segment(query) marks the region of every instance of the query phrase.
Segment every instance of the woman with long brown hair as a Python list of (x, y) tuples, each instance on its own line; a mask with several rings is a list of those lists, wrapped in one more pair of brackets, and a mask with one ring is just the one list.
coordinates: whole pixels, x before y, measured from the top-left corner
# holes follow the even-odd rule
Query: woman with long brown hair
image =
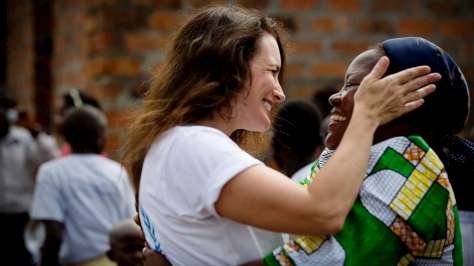
[(281, 84), (285, 67), (285, 54), (278, 24), (270, 18), (258, 12), (232, 7), (212, 7), (198, 12), (178, 31), (166, 60), (146, 95), (142, 106), (130, 130), (125, 157), (126, 164), (138, 190), (139, 213), (147, 242), (152, 249), (165, 255), (173, 265), (235, 265), (261, 258), (263, 253), (250, 226), (281, 232), (304, 234), (330, 234), (339, 231), (355, 199), (367, 166), (369, 150), (376, 127), (420, 106), (423, 102), (422, 98), (434, 90), (432, 83), (440, 78), (440, 74), (430, 73), (429, 67), (423, 66), (413, 68), (381, 78), (390, 63), (384, 56), (361, 84), (354, 98), (354, 112), (343, 138), (335, 154), (319, 173), (318, 178), (306, 188), (296, 184), (280, 173), (268, 167), (237, 146), (254, 132), (264, 132), (270, 128), (272, 110), (286, 99)]

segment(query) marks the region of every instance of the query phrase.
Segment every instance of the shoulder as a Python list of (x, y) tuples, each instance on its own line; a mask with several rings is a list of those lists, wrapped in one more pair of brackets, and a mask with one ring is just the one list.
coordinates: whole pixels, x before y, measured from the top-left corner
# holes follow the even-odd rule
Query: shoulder
[(25, 129), (20, 127), (13, 126), (10, 128), (9, 137), (17, 141), (26, 142), (32, 142), (33, 140), (32, 136), (31, 135), (28, 130)]
[(188, 144), (195, 143), (204, 143), (209, 144), (208, 141), (216, 141), (221, 142), (228, 143), (232, 145), (236, 145), (230, 138), (221, 131), (217, 129), (211, 127), (201, 126), (193, 125), (195, 126), (181, 126), (174, 129), (176, 135), (182, 137), (178, 139), (183, 142)]
[(179, 155), (179, 157), (185, 157), (198, 155), (202, 153), (210, 154), (229, 150), (235, 151), (240, 150), (240, 147), (221, 131), (210, 127), (192, 125), (194, 126), (177, 126), (164, 133), (155, 143), (156, 148), (151, 150), (155, 150), (161, 153), (165, 150), (167, 150), (168, 155)]
[(98, 164), (99, 163), (112, 169), (120, 170), (123, 168), (121, 164), (116, 161), (102, 155), (94, 155), (94, 160), (96, 160)]
[(38, 183), (53, 182), (58, 182), (58, 178), (56, 177), (61, 177), (62, 175), (60, 174), (65, 165), (69, 165), (67, 164), (68, 158), (66, 157), (64, 158), (60, 158), (51, 160), (41, 164), (38, 170), (38, 174), (37, 181)]

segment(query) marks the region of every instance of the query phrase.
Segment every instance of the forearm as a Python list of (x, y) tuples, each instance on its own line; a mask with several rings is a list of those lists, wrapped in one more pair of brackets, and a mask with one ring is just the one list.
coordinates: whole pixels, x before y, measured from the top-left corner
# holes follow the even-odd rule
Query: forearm
[(378, 124), (373, 119), (366, 117), (365, 113), (355, 107), (351, 121), (348, 126), (343, 138), (335, 153), (327, 163), (322, 168), (313, 182), (309, 187), (309, 191), (313, 196), (315, 202), (322, 203), (318, 206), (324, 208), (320, 213), (328, 213), (326, 219), (335, 219), (338, 223), (342, 223), (353, 204), (356, 198), (365, 173), (367, 169), (369, 153), (373, 140), (373, 136)]
[(42, 255), (41, 256), (41, 264), (39, 265), (46, 266), (52, 266), (59, 265), (59, 254), (61, 243), (61, 241), (57, 240), (50, 240), (46, 239), (44, 244), (41, 250)]
[(52, 266), (59, 265), (59, 254), (61, 245), (63, 240), (64, 232), (64, 225), (62, 222), (54, 221), (46, 220), (48, 221), (43, 221), (46, 229), (46, 237), (43, 245), (41, 249), (41, 261), (40, 265), (45, 266)]

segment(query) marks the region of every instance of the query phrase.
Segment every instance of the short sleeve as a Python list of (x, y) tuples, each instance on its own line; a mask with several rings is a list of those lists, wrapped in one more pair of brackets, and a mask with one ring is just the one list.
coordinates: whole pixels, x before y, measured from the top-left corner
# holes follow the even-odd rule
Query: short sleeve
[(242, 149), (223, 133), (208, 129), (196, 133), (182, 138), (176, 142), (170, 155), (173, 166), (169, 173), (180, 172), (180, 176), (183, 180), (174, 180), (177, 184), (179, 190), (187, 202), (191, 205), (192, 209), (197, 211), (197, 215), (201, 216), (211, 215), (219, 217), (214, 206), (220, 195), (222, 189), (227, 182), (244, 170), (255, 165), (262, 164), (262, 162), (253, 157)]
[(121, 205), (123, 209), (123, 214), (124, 218), (129, 218), (134, 216), (136, 212), (135, 207), (135, 196), (131, 185), (128, 177), (125, 172), (125, 169), (122, 168), (121, 175), (120, 174), (121, 186), (121, 193), (123, 200), (123, 204)]
[(47, 165), (43, 165), (39, 170), (33, 198), (32, 207), (30, 213), (31, 218), (35, 220), (52, 220), (56, 221), (63, 222), (65, 217), (64, 208), (65, 201), (62, 197), (62, 194), (60, 190), (61, 186), (58, 184), (58, 180), (54, 180), (54, 176), (52, 175), (51, 168), (48, 168)]

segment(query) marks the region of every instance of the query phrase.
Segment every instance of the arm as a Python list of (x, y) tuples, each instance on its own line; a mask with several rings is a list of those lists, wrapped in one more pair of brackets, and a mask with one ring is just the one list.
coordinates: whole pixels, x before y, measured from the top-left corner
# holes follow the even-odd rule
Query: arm
[(345, 219), (356, 197), (367, 167), (369, 151), (372, 144), (374, 132), (378, 126), (419, 107), (423, 102), (421, 98), (434, 90), (433, 85), (426, 85), (439, 79), (439, 75), (428, 74), (430, 70), (426, 67), (419, 67), (406, 70), (380, 79), (388, 67), (388, 58), (383, 57), (377, 64), (374, 69), (363, 81), (355, 97), (355, 106), (351, 120), (342, 140), (335, 154), (321, 170), (312, 184), (307, 189), (294, 183), (283, 175), (265, 166), (255, 166), (247, 169), (238, 174), (225, 185), (215, 205), (220, 215), (238, 222), (255, 226), (275, 231), (299, 234), (311, 234), (316, 235), (337, 233), (342, 227)]
[(46, 229), (46, 238), (41, 249), (41, 261), (40, 265), (59, 265), (59, 253), (61, 245), (63, 240), (64, 230), (64, 224), (56, 221), (47, 220), (43, 221), (45, 225)]

